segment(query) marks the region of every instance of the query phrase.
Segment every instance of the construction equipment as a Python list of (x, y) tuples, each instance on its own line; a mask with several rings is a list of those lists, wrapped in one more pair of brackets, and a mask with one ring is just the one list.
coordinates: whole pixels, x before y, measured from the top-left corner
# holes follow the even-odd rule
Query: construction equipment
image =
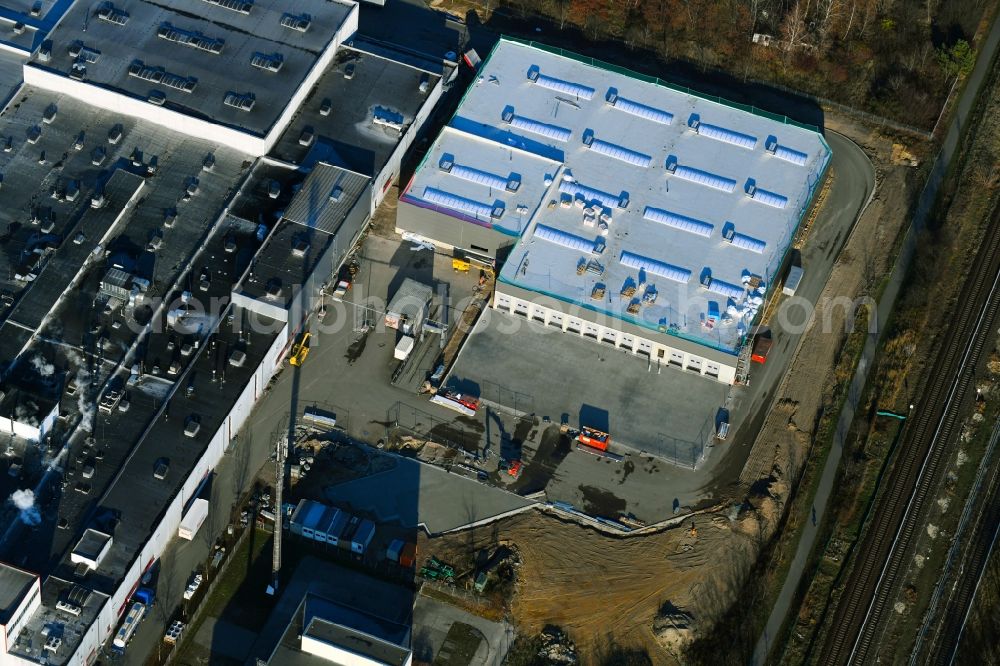
[(471, 263), (468, 259), (454, 258), (452, 260), (452, 268), (457, 272), (469, 272), (471, 268)]
[(751, 356), (752, 361), (762, 364), (766, 362), (768, 354), (772, 345), (772, 340), (769, 333), (767, 335), (763, 334), (758, 334), (753, 344)]
[(439, 560), (435, 557), (431, 556), (420, 570), (420, 576), (429, 580), (442, 580), (447, 583), (454, 583), (455, 579), (455, 571), (453, 567)]
[(294, 344), (291, 349), (289, 361), (292, 366), (301, 366), (304, 362), (308, 355), (311, 336), (311, 332), (306, 332), (302, 337), (300, 341)]
[(581, 428), (580, 432), (577, 436), (577, 440), (578, 444), (601, 451), (607, 451), (610, 441), (610, 434), (590, 427), (585, 426)]

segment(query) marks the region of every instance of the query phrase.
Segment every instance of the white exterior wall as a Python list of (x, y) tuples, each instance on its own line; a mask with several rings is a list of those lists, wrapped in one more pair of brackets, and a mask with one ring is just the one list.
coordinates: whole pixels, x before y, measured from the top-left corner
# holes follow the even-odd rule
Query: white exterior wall
[[(384, 666), (385, 663), (332, 644), (318, 640), (304, 633), (301, 639), (301, 647), (302, 651), (319, 657), (343, 666)], [(409, 666), (412, 662), (412, 652), (404, 662), (403, 666)]]
[(270, 148), (265, 138), (205, 120), (192, 117), (129, 95), (70, 78), (59, 73), (26, 64), (23, 69), (25, 83), (40, 88), (69, 95), (74, 98), (97, 107), (149, 121), (187, 135), (227, 146), (244, 153), (257, 156), (266, 153)]
[(568, 313), (524, 300), (502, 292), (502, 285), (498, 283), (493, 305), (496, 309), (523, 317), (566, 332), (588, 337), (601, 344), (610, 344), (637, 354), (644, 354), (666, 366), (672, 366), (732, 385), (735, 381), (737, 357), (733, 355), (731, 363), (723, 363), (681, 350), (654, 339), (636, 335), (588, 321)]
[(150, 562), (161, 557), (171, 539), (176, 537), (185, 506), (190, 498), (198, 491), (205, 476), (213, 470), (222, 458), (230, 438), (243, 424), (273, 373), (281, 354), (287, 343), (287, 325), (275, 339), (257, 370), (249, 380), (231, 412), (216, 432), (179, 493), (167, 509), (161, 522), (157, 525), (138, 558), (133, 563), (122, 583), (101, 610), (96, 621), (89, 627), (76, 652), (67, 663), (71, 666), (85, 666), (89, 655), (99, 650), (101, 644), (114, 632), (126, 603), (141, 579), (142, 574)]
[(393, 179), (398, 178), (403, 156), (412, 145), (424, 124), (442, 96), (444, 84), (441, 76), (434, 87), (429, 92), (426, 99), (385, 165), (372, 184), (372, 198), (370, 214), (374, 215), (375, 211), (384, 198), (389, 185)]
[(3, 643), (5, 659), (9, 659), (11, 655), (7, 655), (7, 650), (9, 646), (15, 643), (18, 635), (27, 621), (31, 617), (41, 604), (40, 587), (40, 580), (37, 575), (34, 582), (16, 610), (11, 615), (11, 624), (4, 626), (0, 626), (0, 630), (3, 634), (4, 643)]

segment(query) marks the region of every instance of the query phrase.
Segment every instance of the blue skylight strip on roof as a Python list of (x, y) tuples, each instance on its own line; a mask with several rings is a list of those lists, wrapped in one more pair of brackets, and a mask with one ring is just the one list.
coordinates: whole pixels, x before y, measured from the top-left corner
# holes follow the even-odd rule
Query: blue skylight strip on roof
[(803, 152), (779, 145), (775, 150), (774, 155), (780, 159), (801, 166), (807, 165), (808, 155)]
[(605, 141), (594, 139), (590, 145), (590, 149), (596, 152), (642, 168), (648, 168), (652, 160), (651, 156)]
[(682, 166), (677, 166), (674, 172), (674, 175), (688, 181), (697, 183), (715, 189), (731, 193), (735, 190), (736, 184), (735, 180), (690, 167)]
[(566, 128), (541, 122), (528, 118), (522, 116), (514, 115), (511, 119), (510, 123), (512, 127), (560, 141), (567, 142), (571, 137), (572, 131)]
[(620, 263), (624, 266), (638, 270), (642, 270), (650, 274), (657, 275), (673, 281), (685, 284), (689, 282), (691, 277), (691, 271), (683, 268), (626, 251), (622, 251), (620, 259)]
[(735, 233), (730, 240), (731, 244), (737, 247), (758, 253), (763, 254), (766, 248), (766, 242), (744, 234), (739, 233)]
[(706, 288), (710, 292), (738, 300), (743, 297), (745, 290), (743, 287), (730, 283), (712, 278)]
[(587, 253), (594, 253), (594, 242), (567, 232), (544, 225), (538, 224), (535, 229), (534, 236), (553, 243), (575, 250)]
[(779, 209), (784, 209), (788, 202), (787, 197), (769, 191), (756, 188), (752, 197), (754, 200)]
[(700, 123), (697, 128), (697, 131), (700, 136), (704, 136), (727, 143), (752, 150), (756, 147), (757, 142), (757, 138), (751, 135), (731, 130), (718, 126), (704, 123)]
[(673, 118), (673, 114), (626, 98), (618, 97), (613, 104), (614, 108), (621, 110), (632, 115), (665, 125), (671, 125)]
[(540, 74), (533, 80), (539, 86), (559, 92), (565, 93), (586, 100), (592, 99), (596, 89), (584, 85)]
[(492, 173), (474, 168), (455, 164), (449, 172), (453, 175), (465, 180), (484, 185), (493, 189), (500, 190), (507, 190), (508, 179)]
[(583, 185), (574, 181), (560, 180), (559, 187), (560, 192), (574, 196), (579, 195), (589, 202), (593, 201), (597, 201), (610, 208), (620, 206), (621, 201), (620, 197), (592, 188)]
[(674, 213), (670, 211), (650, 207), (646, 207), (643, 215), (645, 219), (656, 222), (706, 238), (712, 235), (714, 228), (712, 224), (697, 219)]
[(445, 191), (434, 188), (426, 187), (422, 198), (426, 201), (451, 209), (473, 215), (477, 217), (490, 218), (493, 211), (493, 205), (480, 202), (453, 194)]

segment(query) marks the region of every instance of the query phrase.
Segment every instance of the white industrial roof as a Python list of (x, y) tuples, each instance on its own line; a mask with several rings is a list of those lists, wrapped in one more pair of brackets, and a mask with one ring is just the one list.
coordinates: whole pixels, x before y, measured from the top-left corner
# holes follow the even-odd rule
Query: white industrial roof
[[(828, 162), (831, 153), (820, 133), (522, 43), (503, 39), (484, 63), (474, 84), (406, 193), (421, 198), (424, 187), (438, 187), (492, 206), (496, 200), (506, 203), (502, 215), (494, 210), (492, 224), (522, 233), (500, 276), (501, 280), (638, 323), (652, 329), (667, 330), (726, 351), (735, 349), (763, 295), (743, 293), (747, 275), (757, 275), (769, 287)], [(514, 172), (522, 176), (516, 199), (535, 199), (539, 187), (544, 191), (528, 225), (517, 217), (507, 194), (482, 187), (474, 198), (471, 187), (438, 168), (441, 153), (454, 154), (456, 163), (475, 166), (503, 178)], [(658, 297), (631, 316), (625, 311), (632, 299), (619, 296), (624, 287), (643, 284), (654, 284)], [(595, 260), (603, 270), (578, 272), (578, 264)], [(604, 297), (591, 297), (598, 286), (604, 285)]]
[(553, 178), (560, 167), (560, 162), (507, 146), (446, 126), (425, 158), (403, 196), (405, 201), (437, 210), (464, 220), (491, 227), (509, 235), (520, 235), (540, 205), (547, 190), (546, 177)]

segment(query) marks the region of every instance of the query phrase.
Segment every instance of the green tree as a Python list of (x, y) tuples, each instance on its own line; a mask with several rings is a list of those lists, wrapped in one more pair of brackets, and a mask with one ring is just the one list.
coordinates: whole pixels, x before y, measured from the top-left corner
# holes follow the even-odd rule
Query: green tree
[(943, 46), (937, 50), (937, 60), (947, 78), (968, 76), (975, 64), (976, 52), (965, 40), (959, 40), (950, 48)]

